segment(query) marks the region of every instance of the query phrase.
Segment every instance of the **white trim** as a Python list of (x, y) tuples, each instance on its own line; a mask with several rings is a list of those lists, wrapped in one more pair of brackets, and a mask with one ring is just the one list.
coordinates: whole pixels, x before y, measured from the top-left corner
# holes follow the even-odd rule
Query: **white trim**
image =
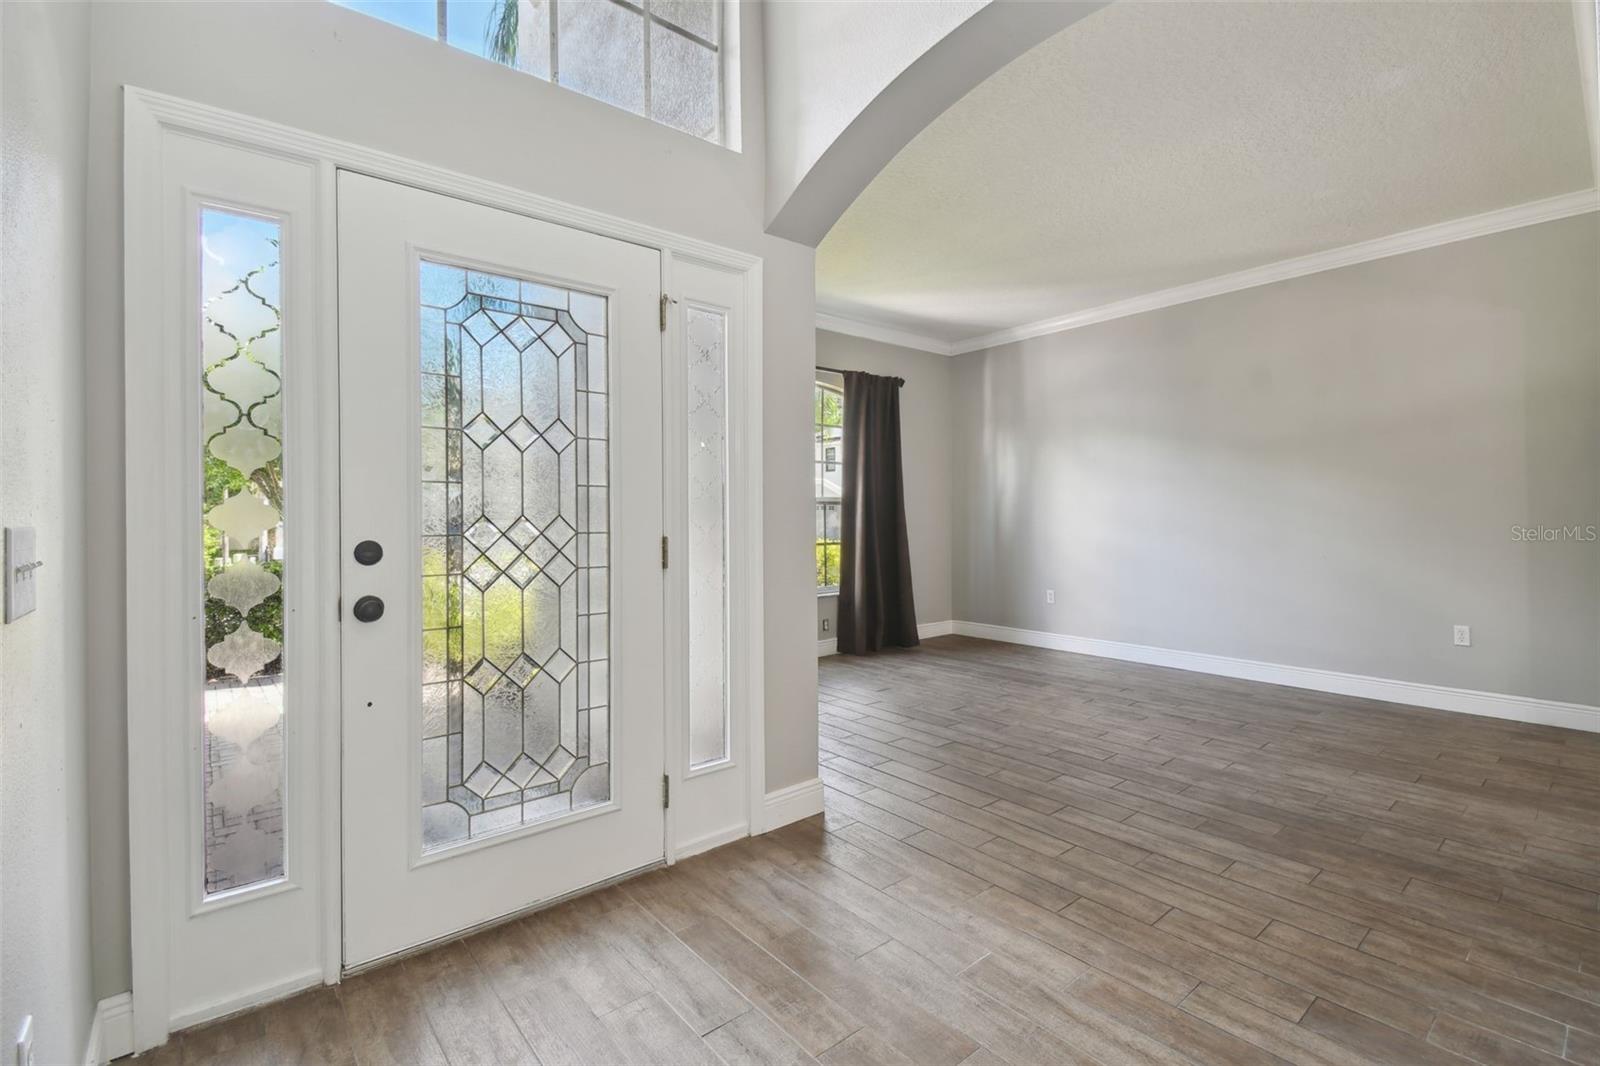
[[(156, 729), (135, 728), (136, 707), (142, 695), (156, 707), (167, 699), (170, 652), (157, 645), (158, 658), (141, 658), (135, 643), (144, 631), (141, 625), (128, 628), (126, 688), (128, 707), (130, 914), (130, 957), (133, 987), (143, 990), (137, 1000), (135, 1018), (135, 1051), (164, 1044), (168, 1033), (168, 946), (169, 932), (166, 767), (169, 746), (165, 716), (158, 716)], [(129, 281), (147, 276), (145, 261), (150, 249), (162, 247), (161, 213), (148, 205), (159, 203), (163, 181), (159, 122), (130, 95), (126, 97), (123, 164), (123, 204), (140, 203), (139, 211), (127, 211), (124, 223), (124, 345), (129, 350), (142, 339), (159, 345), (165, 335), (158, 291), (147, 300), (136, 298)], [(142, 602), (151, 617), (165, 612), (166, 585), (147, 567), (130, 568), (126, 578), (129, 602)], [(172, 441), (165, 441), (165, 450), (149, 435), (127, 434), (125, 469), (130, 475), (170, 452)], [(138, 512), (148, 493), (128, 492), (125, 511), (128, 528), (166, 528), (160, 513), (153, 508)], [(162, 374), (150, 399), (158, 412), (167, 410), (165, 400), (176, 391)], [(131, 410), (137, 378), (127, 379), (125, 402)]]
[(765, 831), (770, 831), (799, 820), (821, 814), (823, 810), (823, 786), (820, 778), (815, 777), (767, 794), (764, 801), (765, 815)]
[(132, 997), (130, 992), (123, 992), (100, 1001), (97, 1005), (83, 1060), (86, 1066), (100, 1066), (113, 1060), (133, 1053), (133, 1026)]
[(1600, 194), (1592, 188), (1402, 232), (1367, 241), (1284, 260), (974, 337), (952, 345), (952, 354), (967, 353), (1281, 281), (1531, 225), (1556, 220), (1600, 209)]
[(837, 654), (837, 638), (817, 641), (817, 655), (819, 658)]
[(748, 826), (742, 822), (735, 825), (707, 833), (701, 835), (677, 845), (670, 858), (673, 862), (696, 855), (744, 838), (750, 835)]
[[(759, 340), (750, 324), (761, 298), (759, 278), (747, 285), (748, 274), (666, 252), (663, 256), (665, 292), (669, 298), (663, 385), (663, 481), (669, 488), (664, 511), (664, 528), (674, 545), (666, 575), (666, 630), (667, 766), (672, 802), (666, 811), (666, 862), (723, 842), (726, 820), (741, 810), (741, 833), (755, 821), (762, 787), (750, 780), (756, 758), (749, 739), (765, 709), (760, 691), (752, 687), (752, 660), (760, 656), (761, 620), (751, 615), (761, 581), (750, 560), (761, 556), (751, 537), (760, 503), (759, 438), (761, 422)], [(725, 678), (728, 722), (726, 758), (698, 768), (689, 766), (689, 536), (687, 478), (686, 312), (694, 306), (727, 316), (726, 385), (731, 401), (725, 414), (727, 511), (725, 556), (727, 667)]]
[(287, 979), (258, 987), (242, 993), (213, 1001), (200, 1007), (178, 1013), (171, 1020), (171, 1031), (176, 1032), (238, 1013), (261, 1005), (279, 1000), (324, 983), (322, 969), (318, 967), (303, 972)]
[(199, 590), (182, 547), (199, 548), (199, 485), (182, 475), (200, 460), (198, 411), (184, 399), (196, 395), (201, 353), (194, 332), (198, 208), (210, 203), (269, 214), (283, 225), (284, 364), (318, 350), (327, 281), (317, 250), (329, 213), (318, 199), (315, 159), (251, 147), (232, 135), (231, 122), (214, 131), (174, 131), (131, 89), (124, 92), (124, 309), (127, 425), (158, 427), (126, 439), (126, 540), (128, 602), (140, 606), (128, 625), (129, 857), (135, 1051), (164, 1043), (173, 1018), (202, 994), (233, 994), (219, 983), (225, 970), (234, 990), (263, 979), (235, 962), (208, 972), (196, 966), (195, 943), (235, 943), (242, 929), (276, 927), (281, 933), (241, 956), (264, 973), (300, 969), (327, 950), (315, 912), (320, 893), (337, 890), (337, 872), (317, 865), (330, 819), (321, 785), (336, 768), (316, 740), (330, 672), (337, 677), (333, 612), (337, 583), (326, 577), (336, 564), (323, 534), (300, 534), (325, 528), (319, 508), (337, 488), (320, 459), (329, 441), (316, 414), (332, 360), (310, 360), (285, 379), (285, 436), (296, 441), (285, 453), (291, 540), (297, 563), (284, 586), (294, 620), (288, 650), (303, 666), (286, 679), (286, 702), (301, 709), (287, 719), (284, 760), (287, 786), (285, 876), (281, 883), (211, 902), (200, 897), (199, 720), (181, 711), (198, 705), (202, 648), (196, 631)]
[(966, 636), (1255, 681), (1392, 703), (1600, 733), (1600, 707), (1324, 670), (1076, 636), (956, 620), (953, 632)]
[[(744, 698), (747, 746), (746, 801), (749, 834), (765, 831), (762, 800), (766, 781), (765, 758), (764, 481), (764, 264), (759, 258), (744, 268), (745, 352), (744, 401), (738, 410), (746, 421), (742, 434), (733, 426), (742, 453), (730, 463), (729, 478), (743, 485), (742, 536), (736, 531), (733, 542), (742, 546), (743, 582), (736, 585), (732, 616), (739, 625), (730, 644), (735, 660), (744, 662), (743, 691), (735, 690), (735, 696)], [(730, 560), (730, 569), (738, 567), (742, 557), (736, 553)]]
[(951, 342), (863, 318), (818, 312), (817, 328), (949, 356), (955, 356), (1303, 276), (1600, 210), (1600, 191), (1591, 188), (1401, 232), (1363, 242), (1283, 260), (1025, 324)]
[[(320, 883), (311, 889), (321, 896), (323, 980), (327, 985), (339, 982), (343, 962), (342, 887), (343, 824), (338, 812), (342, 794), (342, 714), (321, 714), (321, 751), (328, 754), (319, 769), (320, 796), (324, 805)], [(321, 351), (339, 352), (337, 272), (338, 244), (337, 215), (337, 164), (325, 159), (318, 164), (318, 204), (331, 205), (321, 220), (316, 255), (331, 280), (321, 287), (319, 313)], [(334, 638), (324, 642), (318, 651), (323, 707), (339, 708), (342, 700), (342, 654), (336, 610), (333, 628)], [(317, 425), (338, 424), (340, 408), (338, 358), (321, 360), (322, 383), (313, 417)], [(332, 580), (340, 581), (341, 530), (338, 521), (323, 523), (317, 548), (321, 558), (329, 559)], [(322, 435), (320, 462), (322, 470), (338, 471), (340, 460), (340, 443), (337, 432)], [(324, 495), (318, 502), (324, 515), (340, 515), (340, 487), (336, 476), (324, 480)]]
[(162, 127), (278, 152), (290, 157), (328, 161), (340, 169), (354, 171), (578, 229), (663, 250), (719, 266), (743, 271), (761, 264), (761, 257), (528, 191), (368, 147), (170, 95), (129, 86), (124, 89), (129, 108), (140, 111)]
[(951, 342), (940, 340), (923, 334), (862, 319), (828, 312), (818, 311), (815, 316), (817, 329), (853, 336), (945, 356), (956, 355), (955, 347)]
[(1579, 58), (1580, 82), (1586, 116), (1593, 178), (1600, 183), (1600, 0), (1572, 0), (1574, 27)]
[[(748, 809), (752, 832), (761, 832), (765, 803), (763, 476), (762, 472), (763, 262), (759, 256), (367, 147), (161, 93), (124, 86), (124, 200), (131, 203), (153, 203), (163, 180), (161, 138), (168, 132), (249, 149), (314, 166), (319, 172), (319, 216), (303, 245), (324, 270), (318, 300), (305, 313), (316, 316), (324, 351), (337, 350), (337, 302), (331, 279), (337, 243), (333, 206), (336, 171), (349, 170), (636, 244), (743, 275), (745, 376), (743, 394), (746, 439), (741, 450), (745, 552), (734, 562), (744, 574), (743, 620), (733, 646), (747, 657), (743, 696), (748, 717)], [(159, 1045), (173, 1027), (217, 1016), (212, 1007), (169, 1017), (168, 891), (164, 768), (170, 745), (160, 732), (129, 729), (130, 903), (134, 917), (131, 949), (135, 991), (135, 1049)], [(316, 883), (303, 886), (321, 897), (323, 961), (317, 980), (336, 982), (343, 966), (339, 831), (340, 760), (329, 757), (319, 769), (322, 870)], [(162, 244), (162, 224), (154, 211), (128, 210), (124, 236), (127, 345), (160, 338), (159, 302), (134, 298), (144, 272), (142, 251)], [(161, 705), (171, 667), (163, 655), (129, 654), (129, 705)], [(130, 601), (145, 604), (161, 600), (161, 575), (135, 566), (129, 573)], [(325, 706), (338, 707), (338, 641), (329, 640), (320, 663)], [(255, 990), (248, 1002), (235, 998), (225, 1006), (234, 1011), (316, 983), (301, 973), (290, 980)], [(155, 528), (139, 508), (155, 506), (147, 494), (129, 492), (129, 529)], [(337, 753), (340, 724), (336, 713), (321, 722), (322, 750)], [(161, 470), (161, 464), (142, 465), (139, 456), (154, 450), (129, 437), (129, 471)], [(337, 469), (336, 442), (327, 442), (321, 456), (325, 469)], [(145, 383), (158, 398), (175, 394), (170, 382), (151, 380)], [(314, 550), (339, 552), (336, 528)], [(325, 391), (329, 404), (336, 404), (336, 380)], [(130, 628), (130, 650), (143, 630)], [(320, 502), (337, 501), (335, 488)], [(328, 359), (325, 372), (332, 375), (337, 365)]]

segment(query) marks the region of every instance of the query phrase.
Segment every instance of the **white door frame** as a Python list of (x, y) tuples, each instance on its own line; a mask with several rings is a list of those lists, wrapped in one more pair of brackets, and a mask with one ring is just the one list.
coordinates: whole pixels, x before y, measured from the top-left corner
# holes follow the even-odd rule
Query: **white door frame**
[[(313, 894), (321, 918), (320, 957), (251, 987), (219, 988), (205, 1004), (171, 1003), (168, 967), (173, 928), (185, 916), (188, 864), (169, 861), (194, 800), (169, 772), (187, 693), (198, 692), (189, 622), (169, 609), (155, 615), (148, 605), (170, 600), (169, 586), (187, 563), (152, 565), (173, 556), (172, 528), (199, 522), (180, 479), (157, 474), (192, 463), (179, 434), (147, 432), (152, 425), (183, 425), (193, 383), (180, 380), (168, 350), (175, 287), (159, 253), (168, 240), (161, 206), (176, 186), (166, 164), (174, 139), (198, 139), (308, 167), (315, 201), (299, 244), (315, 297), (299, 310), (318, 353), (338, 352), (335, 189), (337, 171), (349, 170), (657, 249), (663, 254), (663, 290), (676, 300), (726, 302), (687, 287), (707, 272), (735, 278), (743, 297), (731, 316), (729, 390), (729, 506), (730, 702), (746, 801), (743, 825), (688, 824), (666, 812), (666, 860), (765, 828), (762, 445), (762, 259), (753, 255), (396, 155), (130, 85), (124, 88), (124, 259), (127, 458), (129, 825), (134, 1051), (158, 1046), (172, 1029), (215, 1018), (319, 982), (337, 983), (342, 971), (339, 661), (335, 650), (319, 661), (296, 664), (321, 700), (295, 711), (313, 754), (299, 770), (306, 783), (290, 802), (311, 802), (316, 838), (298, 842), (308, 876), (296, 888)], [(339, 557), (338, 487), (332, 474), (316, 484), (304, 527), (318, 531), (314, 543), (299, 545), (298, 557), (319, 576), (314, 597), (304, 597), (294, 620), (326, 648), (336, 649)], [(300, 450), (317, 456), (322, 470), (337, 471), (337, 359), (321, 359), (315, 369), (317, 390), (328, 399), (298, 426)], [(675, 793), (695, 783), (673, 738), (686, 735), (685, 698), (673, 692), (667, 706), (667, 773)], [(663, 338), (663, 357), (671, 368), (683, 359), (681, 315), (673, 314)], [(250, 907), (248, 894), (234, 906)]]

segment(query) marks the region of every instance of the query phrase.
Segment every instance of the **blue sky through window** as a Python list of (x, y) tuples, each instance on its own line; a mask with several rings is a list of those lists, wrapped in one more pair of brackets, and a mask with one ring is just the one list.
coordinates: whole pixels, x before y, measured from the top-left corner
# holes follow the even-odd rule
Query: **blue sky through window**
[[(438, 5), (435, 0), (333, 0), (339, 5), (431, 38), (437, 38)], [(480, 57), (485, 55), (485, 38), (492, 11), (500, 6), (499, 0), (450, 0), (446, 7), (446, 43)]]

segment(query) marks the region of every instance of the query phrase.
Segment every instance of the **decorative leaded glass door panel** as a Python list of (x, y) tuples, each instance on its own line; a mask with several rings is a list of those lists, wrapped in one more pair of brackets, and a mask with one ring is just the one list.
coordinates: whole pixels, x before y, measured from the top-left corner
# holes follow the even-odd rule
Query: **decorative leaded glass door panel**
[(657, 545), (662, 527), (659, 252), (375, 179), (339, 175), (340, 340), (343, 570), (345, 962), (354, 966), (479, 924), (656, 861), (663, 855), (662, 586)]

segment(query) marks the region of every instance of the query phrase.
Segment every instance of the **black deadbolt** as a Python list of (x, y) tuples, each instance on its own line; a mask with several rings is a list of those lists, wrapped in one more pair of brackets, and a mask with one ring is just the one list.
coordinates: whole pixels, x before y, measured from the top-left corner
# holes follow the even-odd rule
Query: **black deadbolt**
[(355, 559), (360, 565), (369, 566), (379, 563), (383, 556), (383, 548), (378, 542), (371, 540), (363, 540), (355, 546), (353, 553)]
[(368, 595), (358, 598), (352, 608), (352, 613), (357, 620), (366, 623), (375, 622), (383, 616), (385, 607), (384, 602), (377, 596)]

